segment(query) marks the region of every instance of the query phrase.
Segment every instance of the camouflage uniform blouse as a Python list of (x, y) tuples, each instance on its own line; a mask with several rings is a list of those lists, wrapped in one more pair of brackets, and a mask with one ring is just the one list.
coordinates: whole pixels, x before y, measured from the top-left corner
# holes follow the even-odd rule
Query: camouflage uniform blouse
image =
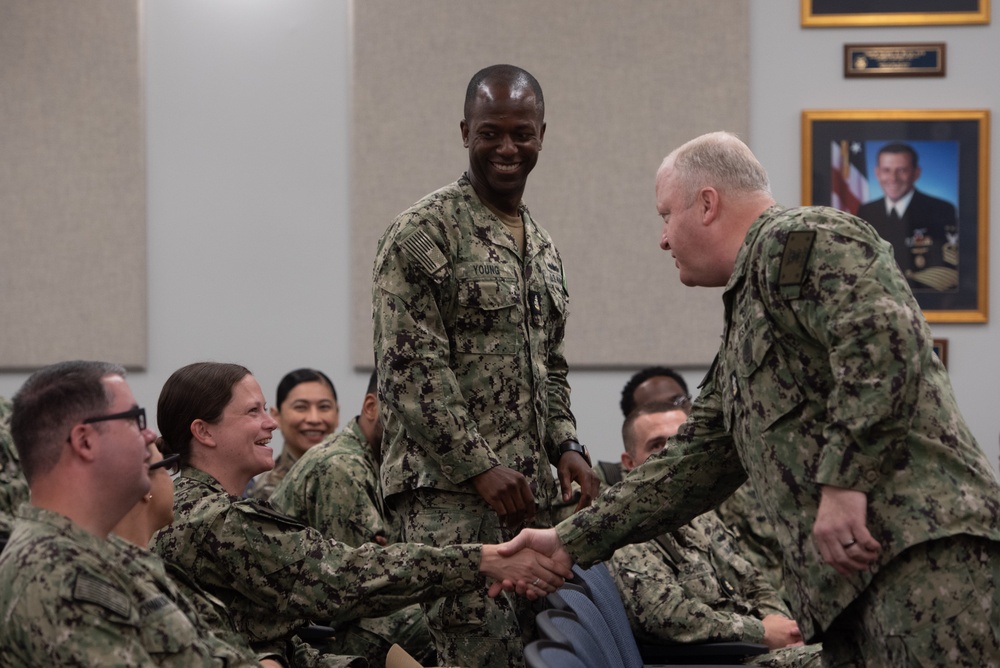
[(374, 271), (374, 343), (385, 432), (381, 473), (385, 496), (424, 487), (475, 494), (469, 479), (497, 465), (510, 467), (536, 482), (539, 506), (547, 507), (554, 486), (550, 464), (558, 463), (558, 445), (575, 435), (575, 422), (571, 412), (563, 343), (568, 303), (561, 259), (549, 235), (534, 222), (523, 204), (520, 211), (525, 233), (525, 258), (521, 259), (516, 243), (499, 219), (479, 199), (465, 175), (456, 182), (431, 194), (397, 217), (380, 240)]
[(21, 469), (19, 457), (8, 428), (3, 421), (3, 416), (0, 416), (0, 544), (6, 541), (12, 527), (15, 513), (21, 503), (28, 501), (29, 495), (29, 488)]
[(273, 493), (292, 467), (298, 460), (286, 446), (280, 454), (272, 469), (263, 473), (250, 483), (244, 494), (245, 498), (252, 498), (267, 502)]
[(138, 577), (124, 564), (131, 558), (115, 545), (83, 530), (64, 516), (25, 504), (21, 507), (10, 542), (0, 557), (0, 626), (3, 630), (0, 652), (6, 666), (108, 665), (131, 666), (256, 666), (260, 664), (193, 623), (182, 606), (178, 607), (177, 589), (154, 582), (152, 578)]
[[(559, 533), (571, 553), (585, 563), (607, 556), (623, 543), (641, 541), (673, 529), (720, 502), (750, 476), (764, 512), (775, 529), (785, 562), (788, 595), (794, 615), (806, 639), (825, 628), (861, 593), (879, 568), (905, 549), (922, 542), (964, 533), (1000, 540), (1000, 490), (985, 457), (962, 418), (946, 372), (932, 349), (932, 335), (887, 243), (865, 222), (833, 209), (810, 207), (785, 211), (772, 206), (748, 230), (723, 296), (726, 324), (722, 346), (707, 375), (691, 413), (670, 447), (653, 457), (590, 507), (559, 525)], [(823, 484), (864, 491), (868, 497), (868, 529), (884, 548), (874, 569), (844, 578), (823, 562), (810, 536)]]
[(239, 631), (248, 635), (252, 642), (278, 638), (311, 621), (337, 624), (361, 617), (379, 616), (406, 605), (487, 586), (478, 569), (482, 548), (468, 545), (434, 548), (422, 545), (398, 544), (383, 548), (371, 543), (355, 549), (329, 539), (261, 502), (230, 496), (213, 477), (196, 469), (185, 466), (175, 482), (175, 522), (154, 536), (154, 550), (169, 562), (186, 571), (202, 587), (223, 601)]
[[(371, 447), (365, 438), (355, 417), (341, 431), (306, 451), (275, 491), (270, 501), (275, 508), (316, 529), (324, 536), (354, 547), (373, 542), (377, 533), (396, 543), (396, 538), (390, 536), (382, 501), (377, 465)], [(432, 645), (420, 605), (413, 604), (380, 617), (360, 619), (357, 623), (358, 628), (383, 638), (386, 648), (395, 642), (401, 644), (412, 654), (419, 654), (425, 643), (429, 652)], [(357, 647), (347, 644), (346, 650), (358, 651)]]
[(791, 615), (774, 590), (760, 573), (738, 553), (735, 541), (715, 513), (710, 511), (696, 518), (689, 523), (652, 541), (621, 547), (607, 563), (615, 578), (637, 637), (645, 640), (687, 643), (732, 641), (761, 642), (764, 636), (763, 617), (770, 614)]
[(273, 493), (270, 502), (277, 509), (316, 529), (325, 537), (332, 538), (354, 547), (373, 541), (376, 533), (388, 537), (376, 461), (355, 417), (338, 434), (330, 436), (323, 442), (307, 450)]

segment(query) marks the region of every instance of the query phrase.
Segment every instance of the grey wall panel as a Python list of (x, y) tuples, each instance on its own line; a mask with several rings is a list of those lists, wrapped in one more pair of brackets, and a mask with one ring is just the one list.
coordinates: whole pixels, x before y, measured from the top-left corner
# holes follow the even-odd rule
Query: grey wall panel
[(661, 226), (655, 210), (654, 175), (668, 151), (699, 133), (725, 128), (745, 136), (748, 125), (748, 68), (747, 3), (728, 0), (623, 0), (460, 2), (453, 0), (368, 0), (353, 3), (353, 109), (352, 229), (353, 359), (358, 366), (371, 366), (371, 270), (377, 240), (394, 216), (425, 194), (456, 179), (469, 164), (459, 130), (466, 84), (478, 68), (503, 61), (524, 67), (537, 77), (545, 93), (547, 129), (542, 153), (524, 197), (535, 218), (552, 234), (564, 258), (571, 301), (567, 353), (572, 368), (638, 366), (655, 362), (678, 366), (707, 365), (717, 348), (722, 321), (718, 289), (684, 289), (669, 256), (657, 247)]
[(84, 3), (59, 0), (0, 0), (0, 263), (0, 298), (3, 304), (0, 343), (0, 369), (28, 369), (65, 358), (98, 358), (116, 361), (134, 368), (146, 365), (146, 184), (138, 2), (131, 0), (104, 0)]

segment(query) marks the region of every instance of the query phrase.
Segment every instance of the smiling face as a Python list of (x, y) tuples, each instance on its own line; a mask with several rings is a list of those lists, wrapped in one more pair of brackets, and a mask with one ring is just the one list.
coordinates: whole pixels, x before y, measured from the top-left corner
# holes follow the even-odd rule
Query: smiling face
[(470, 179), (478, 195), (486, 202), (504, 213), (515, 214), (525, 187), (528, 175), (537, 162), (545, 130), (543, 113), (530, 86), (497, 81), (485, 80), (478, 89), (468, 117), (460, 123), (464, 146), (469, 149), (470, 167)]
[(272, 432), (279, 426), (266, 409), (266, 403), (259, 384), (252, 375), (246, 375), (233, 386), (232, 397), (218, 421), (208, 427), (217, 447), (217, 456), (225, 462), (228, 469), (241, 479), (245, 478), (243, 485), (256, 475), (272, 468), (274, 464), (271, 445)]
[(288, 448), (296, 457), (300, 457), (306, 450), (321, 442), (324, 438), (335, 430), (339, 423), (339, 408), (332, 390), (327, 384), (317, 381), (306, 381), (298, 384), (292, 389), (279, 407), (270, 409), (272, 416), (276, 419), (284, 440), (284, 447)]
[(880, 185), (887, 198), (893, 202), (897, 201), (913, 189), (915, 183), (919, 177), (921, 172), (920, 168), (914, 165), (912, 156), (907, 153), (884, 152), (879, 155), (876, 170), (876, 175)]

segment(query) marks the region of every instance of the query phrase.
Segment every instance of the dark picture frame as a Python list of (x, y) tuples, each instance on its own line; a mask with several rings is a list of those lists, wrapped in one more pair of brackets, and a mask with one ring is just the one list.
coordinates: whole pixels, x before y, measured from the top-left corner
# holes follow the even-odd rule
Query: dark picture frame
[(944, 77), (946, 73), (946, 44), (942, 42), (921, 43), (844, 44), (844, 78), (877, 77)]
[[(868, 221), (892, 243), (927, 321), (946, 323), (982, 323), (988, 321), (988, 264), (989, 110), (807, 110), (802, 112), (802, 204), (832, 206), (855, 214), (873, 211), (884, 198), (875, 170), (879, 150), (890, 144), (905, 144), (917, 152), (920, 171), (914, 187), (930, 205), (945, 207), (951, 212), (952, 224), (939, 234), (930, 234), (922, 227), (903, 240), (894, 237), (873, 218)], [(927, 247), (932, 254), (917, 257)]]
[(990, 0), (801, 0), (801, 26), (806, 27), (888, 26), (990, 24)]
[(948, 338), (933, 338), (933, 348), (935, 353), (938, 357), (944, 367), (947, 369), (948, 365)]

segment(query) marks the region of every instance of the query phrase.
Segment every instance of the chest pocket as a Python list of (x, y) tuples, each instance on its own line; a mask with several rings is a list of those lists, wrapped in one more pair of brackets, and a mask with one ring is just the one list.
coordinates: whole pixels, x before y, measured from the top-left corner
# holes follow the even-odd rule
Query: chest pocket
[(735, 349), (729, 352), (733, 363), (730, 367), (730, 398), (732, 405), (727, 414), (732, 416), (732, 424), (726, 425), (731, 429), (748, 430), (751, 437), (757, 437), (802, 403), (805, 398), (788, 363), (783, 357), (781, 349), (775, 342), (771, 328), (765, 323), (750, 327), (739, 339)]
[(453, 343), (457, 353), (467, 354), (514, 355), (523, 339), (520, 328), (523, 321), (521, 290), (516, 279), (500, 276), (459, 279), (457, 291), (457, 307), (453, 329)]
[(238, 521), (243, 533), (245, 558), (265, 576), (269, 577), (275, 573), (284, 570), (305, 559), (312, 540), (319, 541), (323, 538), (313, 529), (308, 528), (293, 518), (270, 507), (247, 500), (234, 504), (231, 519)]
[(551, 321), (558, 324), (564, 323), (568, 314), (569, 298), (563, 286), (561, 275), (553, 272), (546, 272), (546, 282), (547, 290), (550, 301), (545, 307), (549, 310), (543, 314), (544, 321), (548, 322)]
[(680, 563), (676, 577), (678, 581), (690, 598), (706, 601), (716, 601), (723, 597), (719, 584), (709, 564), (702, 561), (698, 561), (691, 563)]

